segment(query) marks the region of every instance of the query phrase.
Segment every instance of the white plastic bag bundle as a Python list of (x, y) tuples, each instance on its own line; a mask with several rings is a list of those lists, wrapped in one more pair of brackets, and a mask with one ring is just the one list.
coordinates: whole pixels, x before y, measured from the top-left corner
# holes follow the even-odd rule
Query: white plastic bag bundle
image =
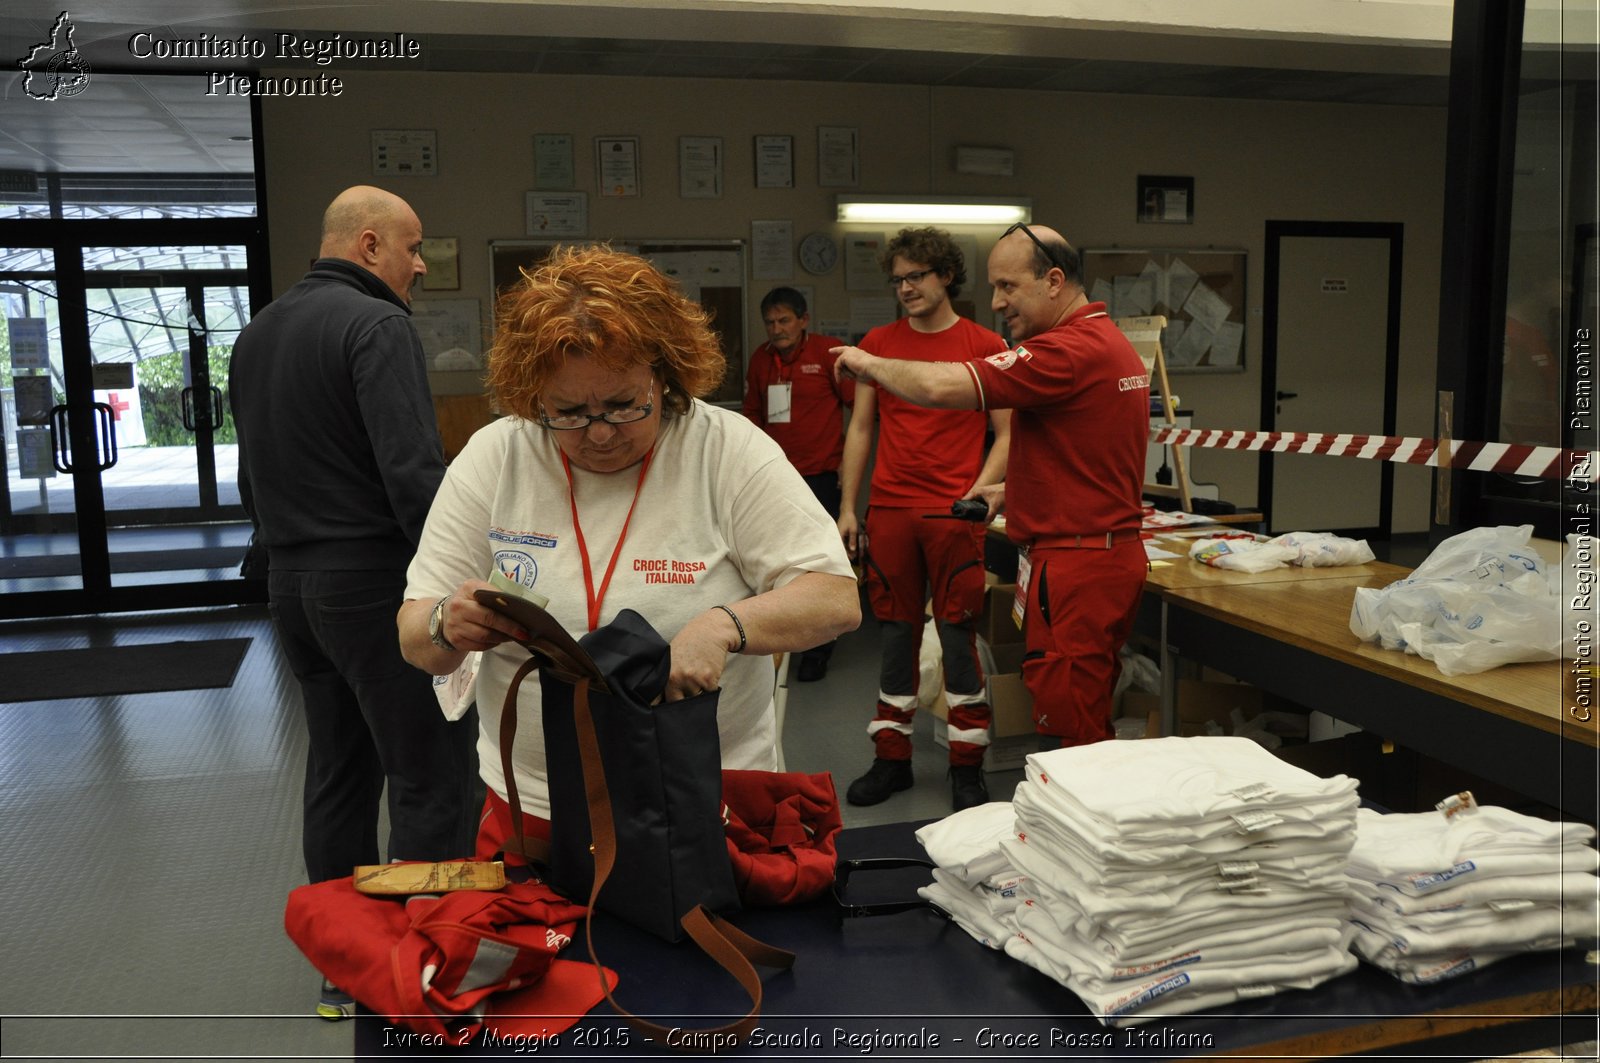
[(1285, 566), (1297, 556), (1297, 551), (1291, 547), (1241, 538), (1215, 539), (1197, 539), (1190, 547), (1189, 556), (1192, 560), (1214, 567), (1243, 572), (1257, 573)]
[(1348, 538), (1325, 532), (1290, 532), (1269, 540), (1270, 544), (1294, 549), (1296, 556), (1290, 560), (1290, 564), (1307, 567), (1358, 565), (1375, 560), (1375, 555), (1366, 541)]
[(1113, 701), (1119, 703), (1124, 692), (1130, 689), (1155, 694), (1160, 694), (1160, 667), (1154, 660), (1125, 645), (1118, 651), (1121, 670), (1113, 692)]
[(1387, 649), (1401, 649), (1433, 661), (1442, 673), (1451, 676), (1481, 672), (1507, 663), (1556, 659), (1560, 652), (1560, 588), (1543, 559), (1529, 546), (1532, 525), (1476, 528), (1444, 540), (1409, 577), (1381, 589), (1356, 589), (1350, 620), (1351, 630), (1364, 641), (1376, 641)]

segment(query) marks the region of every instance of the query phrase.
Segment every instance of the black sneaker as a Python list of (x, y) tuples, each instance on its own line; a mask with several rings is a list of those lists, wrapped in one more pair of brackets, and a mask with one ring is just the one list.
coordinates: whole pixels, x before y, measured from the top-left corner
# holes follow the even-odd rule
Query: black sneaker
[(908, 789), (914, 784), (910, 760), (890, 760), (875, 758), (873, 764), (865, 774), (851, 783), (847, 791), (846, 798), (848, 803), (859, 806), (877, 805), (887, 799), (892, 793)]
[(957, 812), (988, 802), (989, 796), (981, 765), (952, 765), (949, 772), (952, 788), (952, 809)]

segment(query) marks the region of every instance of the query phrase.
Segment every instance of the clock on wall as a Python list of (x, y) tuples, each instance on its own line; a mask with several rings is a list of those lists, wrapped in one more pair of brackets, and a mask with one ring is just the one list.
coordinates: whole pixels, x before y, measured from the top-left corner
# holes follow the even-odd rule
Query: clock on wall
[(835, 267), (838, 257), (838, 246), (828, 234), (821, 232), (813, 232), (805, 237), (801, 242), (798, 249), (799, 260), (802, 267), (811, 274), (820, 275), (828, 273)]

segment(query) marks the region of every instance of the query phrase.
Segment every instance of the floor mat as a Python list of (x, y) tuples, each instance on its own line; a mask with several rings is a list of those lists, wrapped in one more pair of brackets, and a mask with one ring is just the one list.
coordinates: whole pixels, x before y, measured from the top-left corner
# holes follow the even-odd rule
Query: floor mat
[(0, 655), (0, 694), (6, 702), (98, 697), (138, 693), (230, 687), (252, 639), (231, 638), (211, 640), (132, 644), (74, 649), (16, 652)]

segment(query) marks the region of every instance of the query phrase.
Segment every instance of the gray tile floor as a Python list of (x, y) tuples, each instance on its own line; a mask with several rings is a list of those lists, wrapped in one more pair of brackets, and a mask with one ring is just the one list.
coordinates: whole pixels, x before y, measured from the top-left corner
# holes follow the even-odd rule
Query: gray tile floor
[[(0, 987), (0, 1056), (7, 1058), (342, 1058), (351, 1051), (351, 1028), (310, 1016), (317, 975), (282, 932), (282, 912), (287, 891), (304, 881), (299, 845), (299, 798), (305, 742), (296, 687), (280, 658), (263, 608), (0, 624), (0, 652), (133, 642), (251, 636), (251, 645), (232, 688), (0, 705), (0, 909), (6, 913)], [(877, 638), (871, 621), (841, 641), (825, 679), (791, 687), (784, 746), (790, 770), (833, 771), (840, 791), (871, 762), (866, 729), (876, 691)], [(871, 809), (845, 808), (846, 825), (938, 818), (950, 811), (945, 757), (924, 714), (916, 734), (916, 786)], [(995, 798), (1009, 798), (1019, 771), (989, 776)]]

